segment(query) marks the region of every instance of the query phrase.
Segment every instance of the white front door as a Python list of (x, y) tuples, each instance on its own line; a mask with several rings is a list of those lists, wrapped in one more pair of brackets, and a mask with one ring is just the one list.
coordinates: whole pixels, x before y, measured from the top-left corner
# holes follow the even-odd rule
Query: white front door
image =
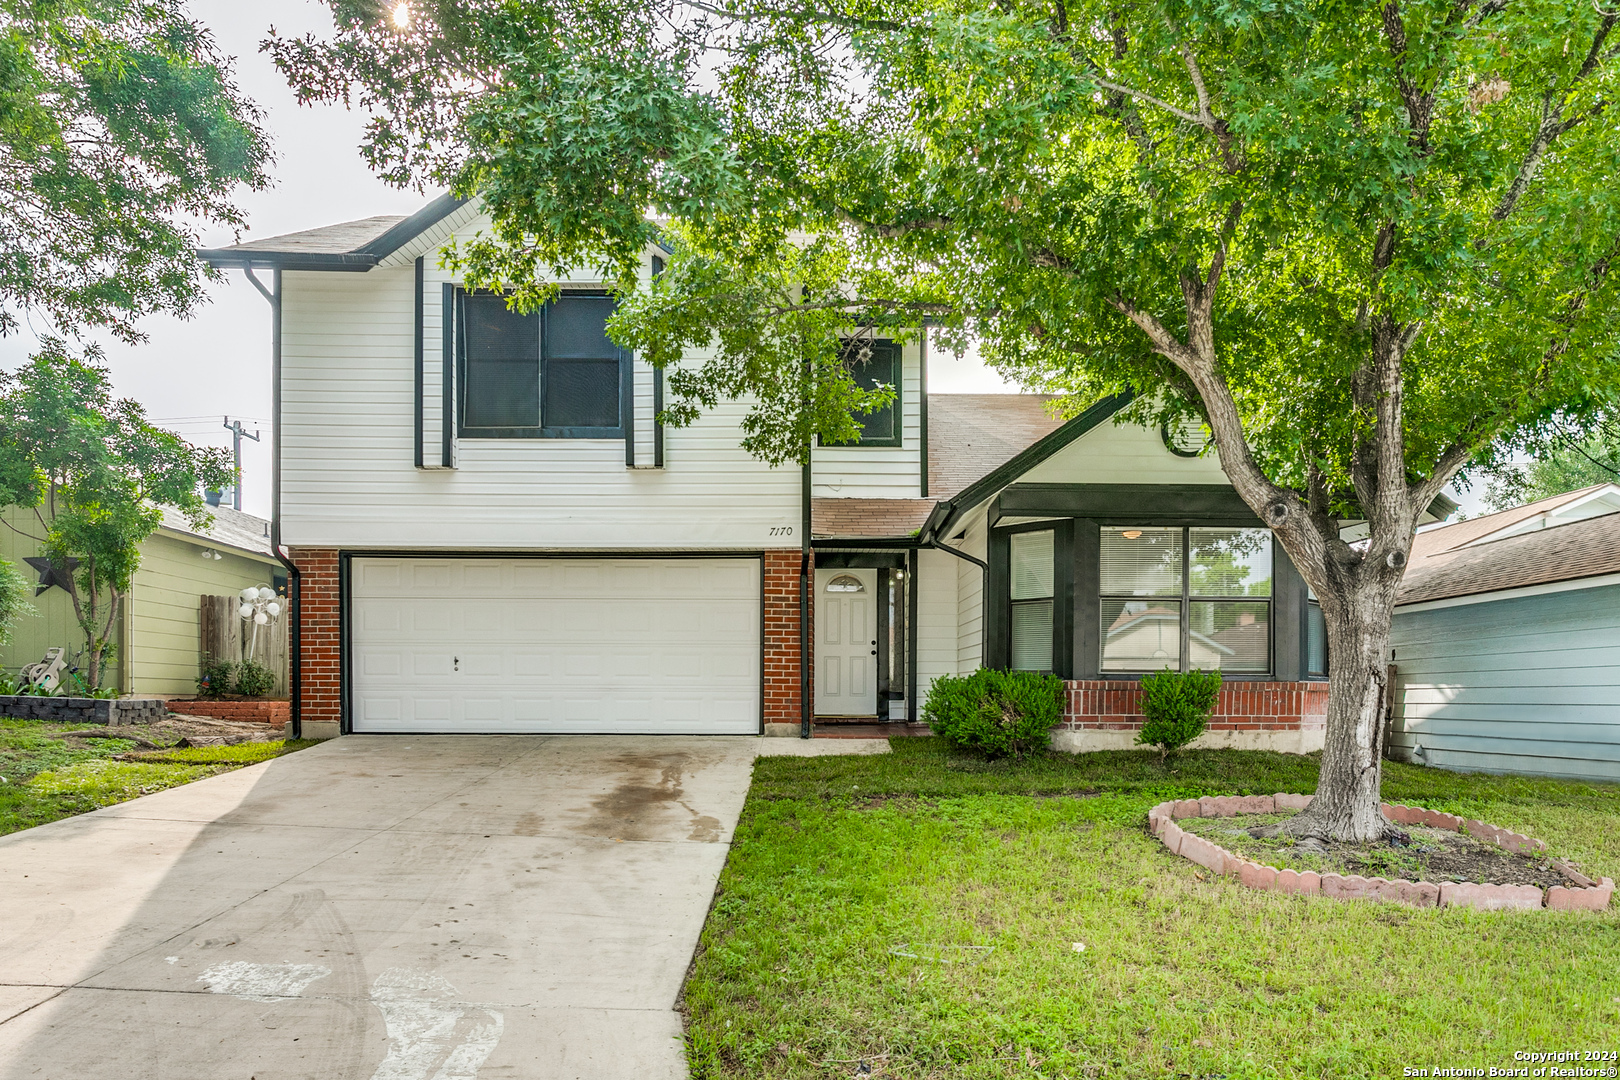
[(816, 569), (815, 617), (817, 629), (815, 655), (816, 672), (815, 713), (824, 716), (875, 716), (877, 703), (877, 571), (873, 569)]

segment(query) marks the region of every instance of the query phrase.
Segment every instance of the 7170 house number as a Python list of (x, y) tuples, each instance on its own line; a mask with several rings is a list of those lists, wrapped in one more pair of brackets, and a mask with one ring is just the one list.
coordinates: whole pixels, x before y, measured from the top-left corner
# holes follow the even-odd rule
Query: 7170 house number
[(774, 537), (783, 536), (792, 536), (795, 529), (791, 526), (777, 526), (770, 528), (770, 536)]

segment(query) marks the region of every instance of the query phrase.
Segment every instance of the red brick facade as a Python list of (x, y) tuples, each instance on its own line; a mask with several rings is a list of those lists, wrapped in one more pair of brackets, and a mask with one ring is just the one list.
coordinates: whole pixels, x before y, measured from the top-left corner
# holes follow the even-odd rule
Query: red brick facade
[[(764, 631), (764, 723), (801, 723), (799, 574), (801, 554), (797, 549), (784, 550), (767, 550), (764, 554), (763, 577)], [(814, 588), (810, 592), (813, 625)]]
[(341, 718), (341, 660), (339, 562), (337, 550), (328, 548), (292, 548), (288, 553), (300, 570), (300, 654), (294, 658), (301, 671), (301, 721), (305, 723), (339, 723)]
[[(1324, 682), (1232, 681), (1223, 684), (1209, 727), (1210, 731), (1307, 731), (1325, 728), (1328, 693), (1328, 683)], [(1085, 680), (1068, 682), (1068, 705), (1061, 729), (1080, 731), (1137, 731), (1142, 724), (1140, 683), (1136, 680)]]
[(232, 721), (265, 723), (277, 728), (283, 727), (288, 723), (290, 712), (290, 702), (286, 700), (181, 700), (169, 699), (166, 708), (172, 713)]

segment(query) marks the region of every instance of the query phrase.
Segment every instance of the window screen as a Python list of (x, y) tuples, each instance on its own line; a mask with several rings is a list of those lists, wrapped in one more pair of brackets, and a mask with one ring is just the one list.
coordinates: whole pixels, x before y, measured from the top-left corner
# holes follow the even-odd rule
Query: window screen
[(854, 417), (863, 430), (858, 445), (900, 445), (900, 435), (897, 421), (901, 372), (901, 348), (891, 340), (853, 340), (845, 345), (844, 361), (856, 386), (869, 391), (882, 386), (893, 386), (897, 392), (895, 401), (869, 414), (858, 414)]
[(1055, 532), (1051, 530), (1014, 533), (1010, 538), (1011, 616), (1011, 665), (1015, 670), (1049, 671), (1053, 665), (1053, 636), (1055, 561)]
[(563, 297), (546, 306), (543, 379), (544, 397), (543, 425), (548, 428), (619, 428), (621, 399), (618, 348), (606, 337), (605, 324), (613, 312), (614, 302), (610, 297)]
[(1271, 670), (1272, 537), (1268, 530), (1232, 528), (1114, 528), (1102, 529), (1100, 578), (1101, 670), (1108, 671), (1215, 669), (1233, 673), (1263, 674)]
[(1307, 587), (1307, 674), (1314, 676), (1326, 676), (1328, 672), (1328, 653), (1325, 621), (1320, 604), (1313, 591)]
[(490, 293), (463, 294), (462, 305), (463, 346), (465, 351), (463, 426), (467, 428), (511, 428), (534, 427), (539, 424), (539, 338), (541, 315), (537, 312), (522, 314), (508, 310), (504, 296)]
[(462, 434), (474, 438), (553, 437), (613, 437), (622, 433), (623, 352), (606, 337), (605, 324), (616, 306), (612, 297), (565, 294), (536, 312), (524, 316), (508, 310), (503, 296), (491, 293), (462, 293), (460, 307)]

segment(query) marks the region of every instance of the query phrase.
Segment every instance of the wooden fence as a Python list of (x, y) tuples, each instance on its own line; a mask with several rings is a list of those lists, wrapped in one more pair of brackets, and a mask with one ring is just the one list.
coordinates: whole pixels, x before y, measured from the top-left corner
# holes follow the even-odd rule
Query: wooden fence
[(239, 662), (251, 658), (275, 673), (277, 680), (273, 696), (286, 696), (289, 691), (289, 621), (287, 611), (267, 625), (257, 626), (238, 617), (240, 599), (234, 596), (203, 595), (200, 599), (200, 643), (202, 655)]

